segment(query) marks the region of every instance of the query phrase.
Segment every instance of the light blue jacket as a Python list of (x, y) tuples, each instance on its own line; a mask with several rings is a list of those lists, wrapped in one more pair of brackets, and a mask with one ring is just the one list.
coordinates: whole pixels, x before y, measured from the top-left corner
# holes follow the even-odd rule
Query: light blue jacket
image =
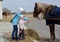
[[(20, 18), (22, 14), (21, 13), (17, 13), (19, 14), (16, 14), (12, 20), (11, 24), (12, 23), (14, 25), (18, 25), (19, 23)], [(28, 18), (26, 17), (23, 19), (26, 21), (28, 21)]]
[(12, 20), (12, 22), (10, 22), (14, 25), (17, 25), (21, 16), (21, 13), (17, 13), (19, 14), (16, 14)]

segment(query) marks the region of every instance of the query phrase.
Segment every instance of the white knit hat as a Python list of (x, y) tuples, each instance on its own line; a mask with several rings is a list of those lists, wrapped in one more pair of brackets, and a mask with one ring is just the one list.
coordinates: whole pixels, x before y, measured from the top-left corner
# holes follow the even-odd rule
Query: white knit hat
[(20, 11), (23, 12), (25, 10), (21, 7), (20, 6)]

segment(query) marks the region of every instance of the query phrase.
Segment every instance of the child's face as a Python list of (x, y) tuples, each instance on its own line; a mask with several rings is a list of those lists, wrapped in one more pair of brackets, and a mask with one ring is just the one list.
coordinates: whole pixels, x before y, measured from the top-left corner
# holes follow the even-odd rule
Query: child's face
[(22, 17), (20, 18), (23, 19), (24, 19), (25, 16), (24, 16)]

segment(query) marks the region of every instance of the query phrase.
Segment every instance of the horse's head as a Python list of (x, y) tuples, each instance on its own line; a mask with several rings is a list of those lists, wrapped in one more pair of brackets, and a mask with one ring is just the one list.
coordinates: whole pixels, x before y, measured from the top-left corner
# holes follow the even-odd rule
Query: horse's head
[(35, 3), (35, 5), (33, 15), (34, 18), (38, 17), (39, 13), (43, 10), (39, 8), (37, 3)]
[[(43, 3), (35, 3), (34, 11), (33, 12), (33, 16), (34, 18), (38, 18), (39, 19), (42, 17), (38, 15), (41, 15), (41, 12), (43, 17), (44, 17), (44, 15), (48, 13), (52, 6), (52, 5), (47, 4)], [(39, 17), (40, 17), (40, 18), (39, 18)]]

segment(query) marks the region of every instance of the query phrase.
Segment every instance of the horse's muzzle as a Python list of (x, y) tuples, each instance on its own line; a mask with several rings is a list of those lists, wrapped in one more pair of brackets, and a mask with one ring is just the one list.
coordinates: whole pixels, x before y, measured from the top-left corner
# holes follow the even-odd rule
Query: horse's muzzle
[(36, 18), (36, 16), (34, 15), (36, 15), (34, 10), (33, 15), (33, 17)]

